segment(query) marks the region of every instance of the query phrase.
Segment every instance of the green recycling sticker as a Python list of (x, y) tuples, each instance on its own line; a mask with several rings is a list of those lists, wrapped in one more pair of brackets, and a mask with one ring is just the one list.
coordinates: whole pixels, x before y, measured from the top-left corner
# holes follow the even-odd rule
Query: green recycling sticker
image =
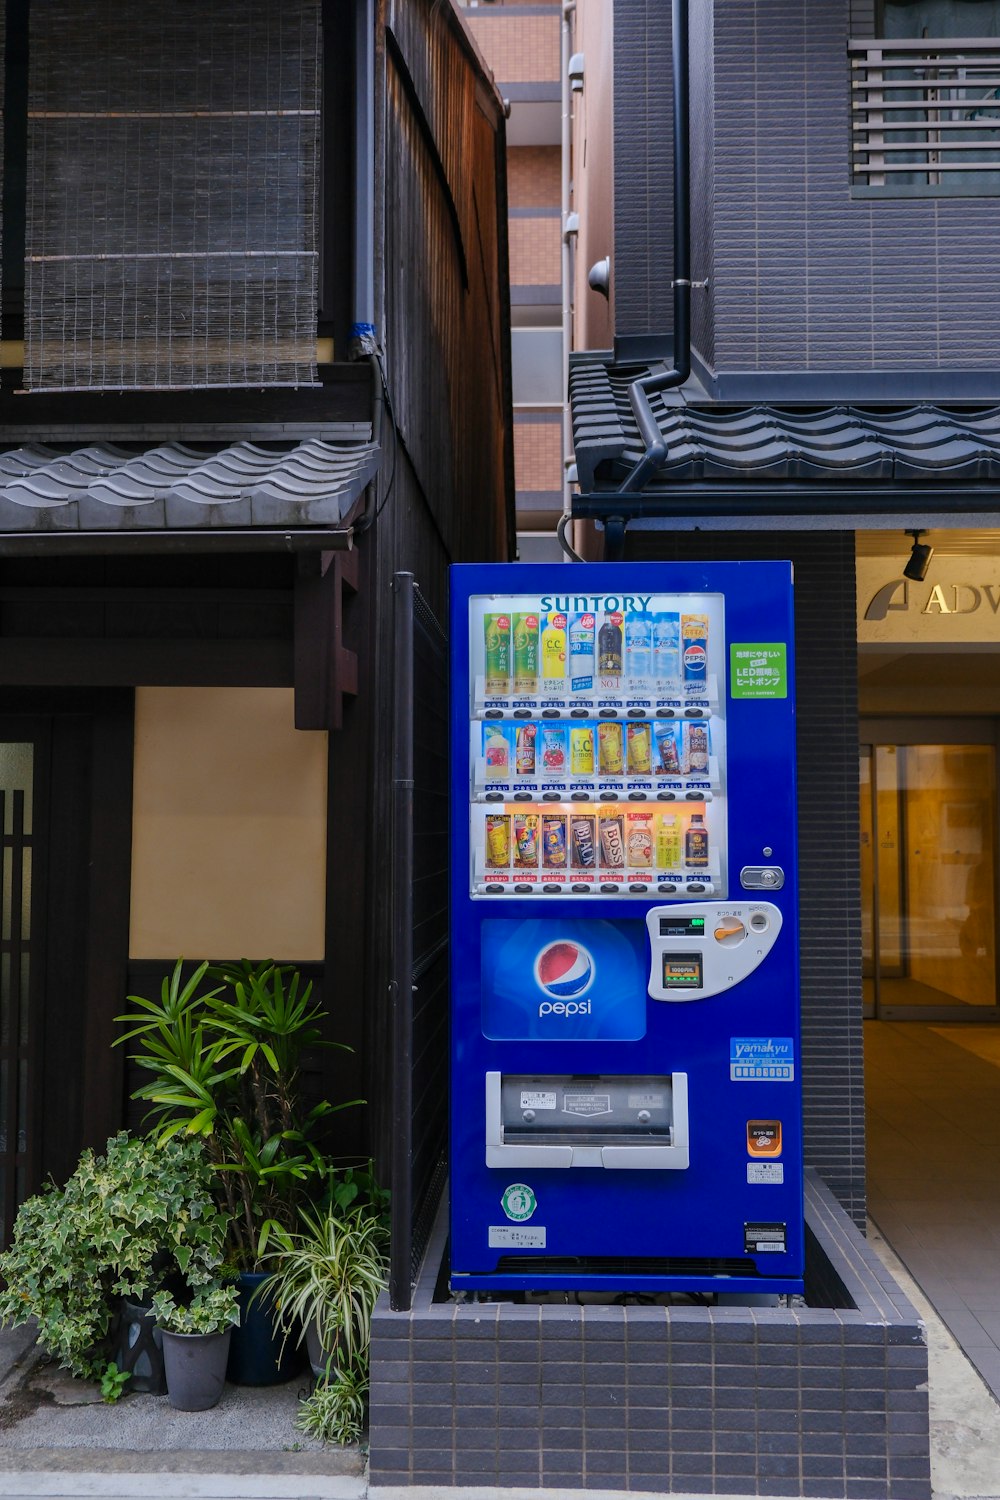
[(731, 695), (734, 699), (783, 699), (787, 697), (787, 648), (784, 642), (774, 643), (730, 643)]
[(537, 1207), (537, 1200), (531, 1187), (522, 1183), (515, 1183), (507, 1187), (502, 1196), (501, 1203), (505, 1215), (512, 1221), (521, 1222), (531, 1218)]

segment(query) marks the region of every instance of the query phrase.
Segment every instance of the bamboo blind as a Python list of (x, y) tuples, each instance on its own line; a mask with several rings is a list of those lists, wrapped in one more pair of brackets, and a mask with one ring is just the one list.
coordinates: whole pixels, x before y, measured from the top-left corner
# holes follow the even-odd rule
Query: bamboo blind
[(146, 0), (33, 0), (30, 27), (25, 319), (25, 384), (30, 390), (135, 389), (288, 385), (315, 381), (320, 70), (319, 0), (172, 0), (168, 6)]

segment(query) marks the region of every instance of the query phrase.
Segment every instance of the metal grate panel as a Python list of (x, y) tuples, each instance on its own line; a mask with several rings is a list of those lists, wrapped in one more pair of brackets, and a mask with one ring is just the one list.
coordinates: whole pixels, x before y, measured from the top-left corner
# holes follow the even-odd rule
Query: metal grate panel
[(32, 6), (30, 38), (25, 323), (25, 384), (32, 390), (126, 389), (298, 384), (315, 381), (320, 53), (319, 0), (177, 0), (170, 6), (150, 6), (143, 0), (41, 0)]
[(997, 194), (1000, 168), (1000, 47), (994, 39), (925, 39), (851, 41), (852, 174), (855, 186), (891, 195), (928, 191)]

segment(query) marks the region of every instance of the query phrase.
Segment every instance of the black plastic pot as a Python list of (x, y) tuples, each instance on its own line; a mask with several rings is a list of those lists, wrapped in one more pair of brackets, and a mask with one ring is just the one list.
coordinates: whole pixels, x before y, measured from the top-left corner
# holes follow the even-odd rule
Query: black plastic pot
[(126, 1388), (127, 1393), (162, 1395), (167, 1390), (165, 1373), (161, 1330), (157, 1327), (150, 1304), (123, 1298), (118, 1316), (112, 1358), (119, 1370), (129, 1373), (131, 1377)]

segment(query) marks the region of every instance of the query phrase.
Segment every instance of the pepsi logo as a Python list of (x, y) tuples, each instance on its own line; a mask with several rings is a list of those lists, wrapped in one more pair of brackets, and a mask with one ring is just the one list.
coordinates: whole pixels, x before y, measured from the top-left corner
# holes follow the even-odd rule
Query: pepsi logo
[(560, 940), (549, 944), (538, 953), (534, 967), (535, 979), (541, 989), (555, 1000), (572, 1000), (582, 995), (592, 984), (595, 973), (595, 965), (591, 954), (579, 944), (568, 940)]

